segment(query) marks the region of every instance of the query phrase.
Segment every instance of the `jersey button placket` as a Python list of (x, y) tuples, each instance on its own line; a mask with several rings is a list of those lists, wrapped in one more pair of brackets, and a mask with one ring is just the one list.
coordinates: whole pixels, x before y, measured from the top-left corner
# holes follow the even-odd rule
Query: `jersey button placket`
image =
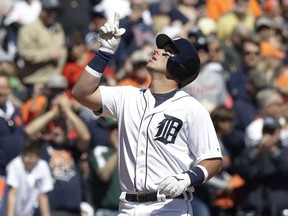
[(146, 131), (144, 130), (142, 131), (141, 132), (138, 141), (137, 157), (136, 162), (136, 180), (137, 188), (141, 189), (144, 187), (145, 171), (145, 164), (146, 158), (145, 160), (146, 154), (145, 156), (146, 138)]

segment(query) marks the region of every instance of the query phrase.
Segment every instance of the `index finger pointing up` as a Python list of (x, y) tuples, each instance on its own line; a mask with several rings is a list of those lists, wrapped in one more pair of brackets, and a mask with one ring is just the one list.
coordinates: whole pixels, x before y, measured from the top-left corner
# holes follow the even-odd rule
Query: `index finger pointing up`
[(118, 29), (119, 28), (119, 24), (120, 16), (118, 12), (115, 12), (114, 19), (114, 26)]

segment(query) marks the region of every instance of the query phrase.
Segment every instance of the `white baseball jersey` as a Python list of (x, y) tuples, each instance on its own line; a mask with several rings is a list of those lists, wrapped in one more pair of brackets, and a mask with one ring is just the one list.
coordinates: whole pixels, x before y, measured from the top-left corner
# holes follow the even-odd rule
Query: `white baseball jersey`
[(6, 168), (7, 172), (7, 184), (17, 189), (16, 213), (15, 216), (29, 216), (33, 215), (34, 209), (38, 204), (38, 197), (41, 192), (45, 193), (53, 189), (53, 180), (50, 171), (49, 167), (46, 161), (40, 159), (30, 173), (26, 172), (20, 155), (11, 161)]
[(119, 155), (120, 183), (123, 191), (147, 191), (152, 192), (157, 191), (157, 183), (164, 177), (181, 173), (190, 169), (192, 165), (196, 164), (203, 159), (222, 157), (220, 148), (216, 134), (208, 111), (194, 98), (180, 89), (173, 97), (156, 107), (155, 106), (155, 99), (149, 89), (143, 90), (130, 86), (114, 87), (100, 86), (103, 108), (102, 116), (110, 117), (114, 117), (118, 119), (119, 133)]

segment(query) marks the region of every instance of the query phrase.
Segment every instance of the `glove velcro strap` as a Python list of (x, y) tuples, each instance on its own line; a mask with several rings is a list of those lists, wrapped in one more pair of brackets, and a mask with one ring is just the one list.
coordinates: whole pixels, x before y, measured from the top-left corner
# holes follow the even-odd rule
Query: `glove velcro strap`
[(205, 183), (208, 177), (208, 172), (206, 168), (200, 165), (198, 165), (189, 170), (186, 172), (184, 173), (188, 174), (189, 178), (190, 178), (191, 184), (190, 186), (194, 186), (199, 185)]
[(101, 75), (104, 71), (106, 67), (111, 59), (113, 55), (112, 54), (101, 51), (98, 51), (95, 55), (90, 61), (86, 67), (86, 71), (93, 75), (97, 77), (99, 77), (99, 73)]

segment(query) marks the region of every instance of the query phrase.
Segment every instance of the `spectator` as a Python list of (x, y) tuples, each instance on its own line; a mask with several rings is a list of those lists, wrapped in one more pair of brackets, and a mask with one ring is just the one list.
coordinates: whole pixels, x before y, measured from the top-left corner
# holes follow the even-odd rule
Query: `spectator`
[[(232, 31), (231, 36), (231, 37), (224, 42), (221, 44), (223, 44), (223, 48), (225, 52), (225, 62), (228, 66), (229, 70), (233, 73), (235, 73), (238, 69), (242, 67), (242, 59), (243, 53), (242, 55), (243, 46), (243, 42), (252, 37), (254, 33), (253, 29), (249, 28), (245, 23), (240, 23), (235, 26)], [(217, 36), (218, 40), (220, 39)]]
[(15, 1), (12, 10), (9, 12), (5, 18), (4, 23), (6, 26), (13, 25), (17, 25), (15, 26), (16, 28), (19, 26), (28, 24), (32, 22), (37, 19), (40, 13), (41, 9), (41, 4), (40, 0), (23, 0), (19, 1)]
[[(201, 36), (196, 36), (196, 42), (193, 43), (198, 52), (200, 59), (201, 65), (199, 75), (194, 82), (189, 84), (183, 88), (184, 90), (195, 98), (201, 103), (202, 103), (209, 112), (219, 105), (224, 104), (231, 107), (232, 103), (230, 97), (226, 88), (226, 82), (223, 73), (224, 69), (220, 63), (210, 61), (208, 44), (205, 37)], [(199, 35), (203, 35), (201, 32)]]
[[(235, 1), (233, 0), (228, 0), (224, 2), (220, 0), (207, 0), (205, 6), (206, 12), (208, 16), (215, 20), (216, 20), (222, 15), (230, 11), (235, 5)], [(262, 15), (263, 13), (260, 3), (256, 0), (249, 0), (248, 3), (249, 1), (248, 5), (249, 11), (257, 17)]]
[(131, 13), (120, 20), (120, 26), (126, 29), (126, 32), (121, 39), (118, 51), (115, 54), (115, 59), (116, 58), (114, 66), (116, 72), (122, 68), (126, 58), (132, 54), (132, 53), (140, 48), (147, 43), (151, 42), (154, 38), (155, 34), (151, 25), (153, 24), (145, 22), (143, 15), (144, 11), (148, 9), (147, 3), (143, 0), (132, 0), (130, 5)]
[(129, 60), (127, 61), (131, 60), (132, 67), (130, 71), (126, 71), (127, 75), (116, 84), (120, 86), (126, 85), (129, 85), (145, 89), (149, 87), (151, 80), (151, 78), (146, 68), (146, 63), (147, 65), (150, 56), (149, 55), (146, 51), (142, 50), (138, 50), (133, 52)]
[(24, 84), (28, 85), (32, 85), (37, 82), (46, 82), (51, 75), (54, 74), (61, 73), (63, 67), (66, 60), (67, 52), (65, 45), (65, 34), (60, 23), (57, 22), (57, 18), (59, 11), (59, 7), (60, 5), (58, 0), (42, 0), (42, 9), (39, 18), (35, 21), (27, 25), (21, 27), (19, 31), (18, 43), (19, 55), (24, 62), (24, 66), (20, 68), (20, 76)]
[(84, 0), (62, 1), (60, 0), (59, 3), (60, 3), (59, 7), (60, 11), (59, 15), (57, 19), (62, 26), (66, 35), (69, 35), (74, 32), (77, 31), (83, 32), (87, 30), (89, 25), (90, 17), (89, 13), (90, 9), (92, 6), (92, 0)]
[(79, 216), (80, 212), (80, 205), (82, 201), (85, 201), (85, 194), (83, 194), (83, 177), (80, 171), (79, 162), (81, 155), (88, 150), (90, 141), (90, 134), (85, 124), (77, 115), (72, 108), (71, 103), (65, 93), (60, 93), (52, 102), (53, 106), (48, 111), (31, 121), (25, 128), (26, 133), (30, 137), (38, 136), (44, 140), (43, 154), (42, 156), (49, 164), (54, 180), (54, 190), (48, 193), (52, 216), (54, 216), (62, 214)]
[(248, 1), (244, 0), (235, 0), (235, 4), (232, 9), (228, 12), (219, 17), (217, 21), (217, 35), (220, 40), (224, 42), (228, 39), (229, 39), (234, 28), (236, 26), (240, 23), (245, 23), (252, 31), (254, 28), (255, 17), (248, 9)]
[(207, 183), (207, 187), (212, 187), (214, 194), (214, 198), (212, 206), (212, 215), (235, 215), (236, 213), (238, 201), (242, 188), (245, 183), (243, 179), (239, 175), (237, 172), (231, 172), (232, 158), (228, 150), (225, 146), (223, 142), (223, 138), (232, 132), (233, 128), (234, 128), (235, 114), (234, 110), (220, 105), (214, 109), (211, 113), (211, 117), (217, 134), (223, 156), (222, 168), (220, 172), (209, 181)]
[(107, 21), (107, 15), (104, 9), (100, 8), (102, 7), (98, 5), (95, 5), (90, 11), (90, 15), (91, 19), (88, 26), (88, 30), (84, 32), (84, 38), (85, 44), (88, 50), (94, 52), (95, 52), (99, 49), (100, 43), (98, 40), (99, 36), (100, 27), (106, 23)]
[(223, 138), (223, 141), (231, 156), (232, 162), (233, 164), (234, 159), (239, 156), (239, 153), (245, 148), (245, 144), (244, 140), (246, 127), (253, 121), (261, 116), (262, 111), (257, 102), (256, 95), (259, 91), (265, 88), (269, 87), (269, 83), (266, 78), (265, 74), (261, 71), (255, 70), (251, 70), (248, 75), (247, 81), (245, 87), (245, 91), (239, 94), (236, 100), (234, 100), (233, 108), (235, 115), (234, 127), (231, 133)]
[(48, 164), (41, 157), (41, 152), (42, 146), (40, 141), (34, 141), (28, 139), (26, 142), (22, 151), (22, 154), (13, 159), (7, 166), (7, 185), (9, 186), (8, 197), (7, 212), (7, 216), (30, 216), (34, 214), (36, 209), (39, 204), (39, 209), (42, 216), (50, 216), (50, 210), (48, 198), (47, 193), (53, 189), (53, 181)]
[[(24, 132), (24, 128), (22, 116), (19, 109), (14, 106), (9, 97), (11, 92), (11, 88), (9, 84), (9, 79), (8, 74), (0, 73), (0, 182), (2, 182), (2, 186), (6, 185), (5, 184), (6, 171), (6, 167), (9, 162), (20, 154), (23, 146), (25, 137)], [(5, 212), (6, 202), (6, 191), (2, 188), (0, 196), (1, 197), (0, 204), (0, 212), (3, 216), (5, 214), (1, 211)]]
[(239, 212), (237, 215), (248, 215), (255, 216), (253, 215), (269, 216), (274, 215), (276, 216), (285, 215), (283, 210), (288, 208), (288, 189), (287, 185), (288, 175), (287, 177), (288, 151), (287, 146), (283, 145), (281, 138), (281, 127), (277, 119), (270, 116), (265, 116), (260, 127), (261, 134), (255, 143), (255, 145), (247, 147), (236, 161), (235, 165), (240, 174), (245, 180), (245, 185), (242, 192), (242, 198), (239, 207)]
[(13, 35), (11, 35), (8, 28), (4, 24), (5, 17), (6, 17), (8, 13), (12, 10), (14, 1), (12, 0), (4, 0), (0, 2), (0, 61), (12, 61), (14, 60), (17, 49)]
[(111, 216), (117, 216), (118, 214), (119, 199), (121, 192), (118, 173), (117, 164), (118, 158), (117, 154), (118, 148), (118, 129), (117, 120), (110, 118), (105, 118), (105, 127), (108, 133), (109, 141), (105, 146), (101, 145), (97, 145), (90, 153), (89, 159), (91, 170), (91, 174), (92, 176), (91, 181), (93, 189), (93, 203), (96, 210), (96, 216), (108, 215)]
[[(68, 36), (68, 60), (64, 67), (62, 71), (62, 73), (66, 78), (68, 82), (68, 88), (70, 92), (79, 77), (87, 64), (92, 58), (95, 54), (93, 52), (89, 51), (85, 45), (84, 39), (82, 34), (81, 33), (77, 31)], [(113, 72), (109, 66), (108, 65), (105, 69), (105, 73), (104, 73), (107, 79), (110, 79), (112, 83), (115, 76), (115, 73)]]
[[(250, 123), (247, 127), (245, 131), (245, 145), (248, 147), (257, 145), (261, 139), (263, 135), (262, 129), (263, 127), (263, 121), (265, 117), (269, 116), (273, 117), (278, 120), (281, 127), (285, 124), (284, 111), (285, 105), (283, 96), (275, 89), (273, 88), (267, 88), (269, 89), (264, 89), (258, 92), (256, 96), (257, 100), (257, 102), (259, 105), (262, 111), (262, 113), (261, 117), (256, 119)], [(288, 144), (288, 136), (287, 129), (285, 128), (281, 128), (280, 132), (280, 138), (283, 145), (287, 146)]]
[(46, 83), (39, 82), (34, 84), (33, 94), (32, 97), (27, 100), (21, 109), (21, 113), (22, 113), (25, 124), (27, 124), (33, 120), (33, 119), (46, 112), (50, 108), (52, 100), (61, 92), (65, 92), (68, 87), (67, 81), (65, 77), (59, 74), (55, 74), (50, 77)]
[(244, 90), (245, 92), (245, 86), (247, 81), (247, 77), (249, 73), (249, 71), (257, 69), (261, 60), (260, 53), (260, 47), (259, 43), (254, 39), (256, 38), (250, 38), (243, 41), (242, 42), (242, 47), (241, 54), (242, 58), (241, 67), (237, 69), (233, 74), (232, 72), (227, 82), (227, 87), (229, 92), (233, 99), (234, 101)]

